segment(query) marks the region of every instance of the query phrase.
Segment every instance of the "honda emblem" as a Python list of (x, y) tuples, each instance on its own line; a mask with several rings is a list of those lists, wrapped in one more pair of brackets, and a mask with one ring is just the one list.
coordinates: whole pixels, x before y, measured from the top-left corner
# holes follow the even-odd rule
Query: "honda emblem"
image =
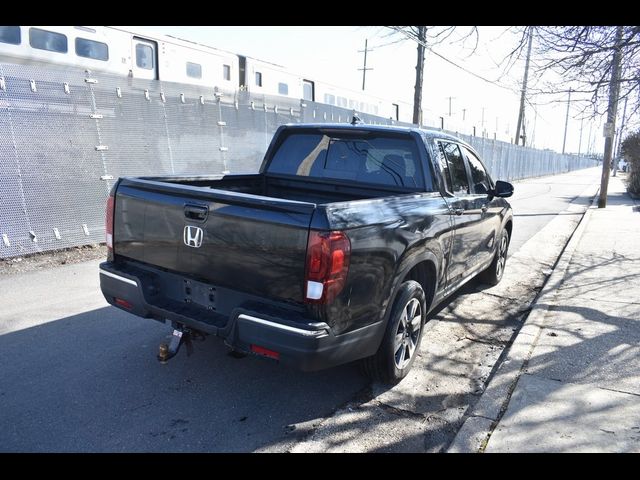
[(197, 248), (201, 246), (203, 238), (203, 231), (201, 228), (194, 226), (185, 226), (184, 230), (183, 237), (184, 244), (190, 247)]

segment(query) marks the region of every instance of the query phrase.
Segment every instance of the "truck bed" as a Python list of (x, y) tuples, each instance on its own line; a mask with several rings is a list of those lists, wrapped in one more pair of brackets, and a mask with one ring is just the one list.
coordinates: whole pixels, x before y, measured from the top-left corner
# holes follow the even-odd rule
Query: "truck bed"
[(357, 200), (379, 198), (407, 193), (405, 189), (396, 189), (392, 187), (368, 186), (364, 184), (354, 186), (353, 181), (348, 184), (334, 180), (330, 183), (318, 179), (310, 178), (303, 180), (291, 178), (282, 178), (257, 174), (250, 175), (234, 175), (185, 178), (186, 177), (145, 177), (146, 180), (182, 185), (187, 185), (267, 197), (300, 202), (306, 202), (318, 205)]

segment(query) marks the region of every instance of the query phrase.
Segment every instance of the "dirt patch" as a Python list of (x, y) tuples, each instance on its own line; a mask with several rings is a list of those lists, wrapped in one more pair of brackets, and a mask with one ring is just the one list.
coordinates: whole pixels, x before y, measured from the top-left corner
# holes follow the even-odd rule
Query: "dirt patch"
[(99, 258), (106, 259), (107, 251), (105, 243), (89, 245), (39, 253), (5, 259), (0, 259), (0, 276), (23, 273), (38, 270), (42, 270), (62, 265), (78, 263)]

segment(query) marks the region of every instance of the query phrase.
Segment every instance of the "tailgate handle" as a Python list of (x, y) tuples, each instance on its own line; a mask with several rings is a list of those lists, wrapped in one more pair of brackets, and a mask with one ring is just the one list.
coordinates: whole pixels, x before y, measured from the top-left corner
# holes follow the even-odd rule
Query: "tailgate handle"
[(185, 216), (190, 219), (195, 220), (203, 221), (207, 218), (208, 212), (208, 206), (186, 205), (184, 208)]

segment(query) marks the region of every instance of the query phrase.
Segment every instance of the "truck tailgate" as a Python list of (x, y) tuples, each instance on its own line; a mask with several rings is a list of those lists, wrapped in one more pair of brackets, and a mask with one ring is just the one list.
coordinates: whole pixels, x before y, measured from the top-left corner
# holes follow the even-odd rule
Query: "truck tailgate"
[(116, 194), (114, 237), (114, 250), (115, 254), (190, 276), (212, 284), (231, 288), (274, 299), (301, 302), (303, 298), (303, 282), (308, 232), (315, 204), (273, 198), (201, 187), (146, 180), (125, 178), (120, 182)]

